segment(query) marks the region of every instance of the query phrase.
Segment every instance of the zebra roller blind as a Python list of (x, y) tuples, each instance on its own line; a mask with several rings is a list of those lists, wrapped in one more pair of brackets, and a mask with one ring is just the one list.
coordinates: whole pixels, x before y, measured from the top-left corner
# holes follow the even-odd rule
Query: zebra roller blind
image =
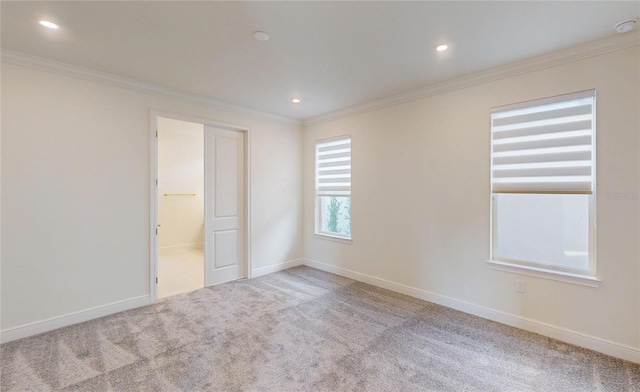
[(351, 140), (350, 136), (342, 136), (342, 137), (316, 142), (316, 196), (350, 196), (351, 192)]
[(496, 108), (492, 112), (491, 118), (492, 160), (492, 193), (575, 193), (590, 194), (594, 192), (595, 156), (595, 89), (536, 101)]

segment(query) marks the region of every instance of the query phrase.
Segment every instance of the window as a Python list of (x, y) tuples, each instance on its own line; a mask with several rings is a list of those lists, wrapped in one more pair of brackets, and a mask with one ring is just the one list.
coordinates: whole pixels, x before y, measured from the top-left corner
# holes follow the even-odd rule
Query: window
[(345, 239), (351, 239), (351, 136), (342, 136), (337, 138), (329, 139), (316, 142), (315, 173), (316, 205), (316, 234)]
[(492, 225), (491, 263), (551, 274), (595, 279), (594, 245), (595, 241), (595, 89), (536, 101), (496, 108), (492, 111), (491, 120), (492, 155), (491, 159)]

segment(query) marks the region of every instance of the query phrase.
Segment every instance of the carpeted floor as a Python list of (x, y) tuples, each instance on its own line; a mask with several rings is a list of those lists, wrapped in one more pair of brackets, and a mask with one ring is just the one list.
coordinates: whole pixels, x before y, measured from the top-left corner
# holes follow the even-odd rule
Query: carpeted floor
[(2, 371), (0, 391), (11, 391), (363, 391), (640, 391), (640, 366), (419, 300), (306, 267), (300, 267), (250, 280), (237, 281), (160, 300), (154, 305), (128, 311), (0, 346)]

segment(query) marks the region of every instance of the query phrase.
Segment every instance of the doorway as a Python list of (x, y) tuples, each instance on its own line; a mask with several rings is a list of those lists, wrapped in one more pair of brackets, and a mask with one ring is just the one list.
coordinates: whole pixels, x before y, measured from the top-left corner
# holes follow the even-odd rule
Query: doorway
[(157, 268), (158, 284), (157, 297), (161, 298), (198, 289), (204, 287), (204, 125), (173, 119), (160, 117), (157, 122), (158, 136), (157, 140), (158, 162), (157, 176), (158, 180), (158, 249)]
[(151, 237), (150, 302), (169, 296), (232, 280), (249, 277), (249, 238), (248, 231), (249, 215), (248, 162), (249, 131), (242, 128), (181, 116), (152, 112), (151, 159)]

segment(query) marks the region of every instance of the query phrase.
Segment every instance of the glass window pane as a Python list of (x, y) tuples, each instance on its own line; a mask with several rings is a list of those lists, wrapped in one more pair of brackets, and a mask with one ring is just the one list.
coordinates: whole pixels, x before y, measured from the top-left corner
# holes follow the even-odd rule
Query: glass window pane
[(494, 259), (518, 261), (540, 264), (543, 266), (580, 271), (589, 271), (589, 205), (590, 195), (531, 194), (494, 194)]
[(351, 235), (351, 197), (334, 197), (324, 196), (320, 198), (321, 227), (321, 231), (326, 233), (337, 234), (348, 237)]

